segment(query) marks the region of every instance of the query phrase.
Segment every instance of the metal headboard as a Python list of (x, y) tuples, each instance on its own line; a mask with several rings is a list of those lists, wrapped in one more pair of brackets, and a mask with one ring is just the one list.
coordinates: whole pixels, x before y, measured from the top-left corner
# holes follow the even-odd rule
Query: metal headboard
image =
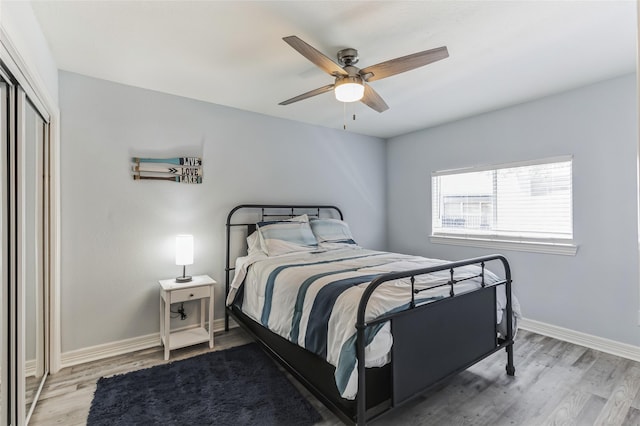
[[(231, 260), (231, 229), (237, 227), (246, 227), (247, 231), (246, 237), (256, 229), (256, 223), (264, 221), (266, 219), (289, 218), (304, 214), (306, 214), (311, 217), (328, 217), (344, 219), (342, 212), (338, 207), (331, 205), (295, 205), (253, 204), (243, 204), (235, 207), (228, 213), (226, 224), (226, 252), (225, 275), (225, 300), (228, 295), (230, 286), (230, 273), (235, 270), (235, 258)], [(234, 222), (235, 217), (242, 213), (249, 214), (253, 220), (246, 220)], [(225, 309), (225, 330), (228, 330), (229, 317)]]

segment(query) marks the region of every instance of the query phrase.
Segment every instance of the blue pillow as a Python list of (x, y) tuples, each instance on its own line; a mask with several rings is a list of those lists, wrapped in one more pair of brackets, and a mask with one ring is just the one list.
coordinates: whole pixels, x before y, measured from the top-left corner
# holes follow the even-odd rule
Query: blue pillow
[(311, 251), (316, 250), (318, 245), (317, 241), (310, 227), (307, 214), (286, 220), (260, 222), (257, 224), (263, 251), (269, 256), (275, 256), (288, 253)]
[(310, 223), (312, 231), (321, 247), (326, 248), (357, 247), (357, 244), (354, 239), (347, 223), (341, 220), (335, 219), (313, 219)]

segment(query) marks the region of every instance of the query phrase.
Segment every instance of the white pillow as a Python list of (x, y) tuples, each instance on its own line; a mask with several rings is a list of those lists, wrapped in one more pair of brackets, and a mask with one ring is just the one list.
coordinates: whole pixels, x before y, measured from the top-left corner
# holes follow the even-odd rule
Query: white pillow
[(286, 220), (270, 221), (259, 222), (257, 225), (263, 251), (269, 256), (275, 256), (288, 253), (312, 251), (317, 249), (318, 244), (309, 224), (307, 214)]
[(353, 237), (347, 223), (341, 220), (335, 219), (312, 219), (310, 223), (311, 228), (321, 248), (332, 249), (332, 248), (359, 247), (353, 238)]
[(247, 240), (248, 255), (250, 256), (256, 254), (265, 254), (262, 248), (260, 237), (258, 231), (254, 231), (252, 234), (247, 237), (246, 242)]

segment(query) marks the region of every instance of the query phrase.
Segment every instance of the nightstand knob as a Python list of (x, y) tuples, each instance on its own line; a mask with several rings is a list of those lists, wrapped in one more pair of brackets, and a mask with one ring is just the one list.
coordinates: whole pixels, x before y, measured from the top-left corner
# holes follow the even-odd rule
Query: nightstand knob
[(194, 296), (193, 292), (192, 295), (191, 293), (189, 297), (194, 297)]

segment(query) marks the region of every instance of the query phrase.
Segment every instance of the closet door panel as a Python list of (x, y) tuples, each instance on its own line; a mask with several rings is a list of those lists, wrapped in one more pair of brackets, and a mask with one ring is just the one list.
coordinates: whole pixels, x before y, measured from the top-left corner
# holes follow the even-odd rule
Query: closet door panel
[(7, 144), (9, 133), (8, 123), (9, 115), (8, 103), (9, 91), (9, 84), (0, 76), (0, 198), (0, 285), (0, 424), (7, 424), (9, 420), (8, 396), (9, 388), (8, 384), (9, 380), (8, 368), (9, 362), (9, 311), (8, 300), (9, 296), (8, 265), (8, 203), (7, 180), (8, 176), (7, 157)]
[(21, 168), (18, 189), (21, 212), (19, 216), (19, 269), (22, 275), (19, 281), (21, 288), (23, 312), (19, 319), (23, 322), (22, 327), (24, 340), (22, 344), (23, 356), (21, 361), (24, 367), (22, 376), (18, 378), (23, 384), (21, 393), (24, 397), (25, 420), (28, 421), (36, 400), (39, 389), (48, 372), (46, 360), (45, 330), (46, 326), (45, 305), (45, 285), (44, 232), (45, 210), (43, 186), (44, 178), (44, 153), (47, 124), (23, 93), (19, 93), (18, 107), (22, 114), (19, 137), (19, 164)]

